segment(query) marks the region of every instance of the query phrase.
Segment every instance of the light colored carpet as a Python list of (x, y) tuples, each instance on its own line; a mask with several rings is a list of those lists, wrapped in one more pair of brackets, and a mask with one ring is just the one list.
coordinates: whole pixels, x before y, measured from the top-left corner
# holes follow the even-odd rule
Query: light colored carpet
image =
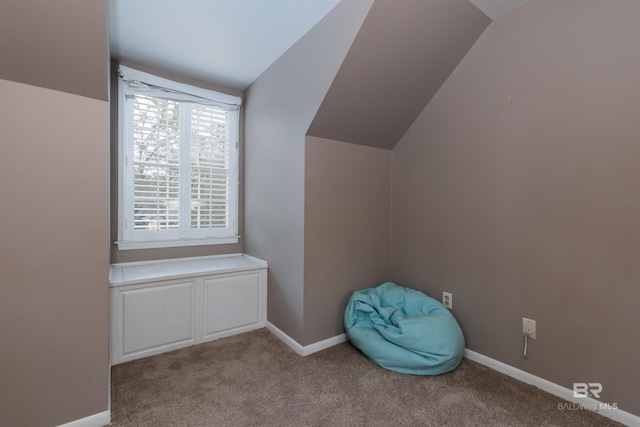
[(605, 426), (622, 426), (614, 421), (585, 410), (570, 411), (557, 409), (561, 399), (466, 359), (456, 371), (436, 377), (404, 375), (382, 369), (371, 363), (349, 343), (344, 343), (306, 357), (300, 357), (265, 329), (114, 366), (112, 370), (112, 426), (425, 426), (560, 426), (564, 427)]

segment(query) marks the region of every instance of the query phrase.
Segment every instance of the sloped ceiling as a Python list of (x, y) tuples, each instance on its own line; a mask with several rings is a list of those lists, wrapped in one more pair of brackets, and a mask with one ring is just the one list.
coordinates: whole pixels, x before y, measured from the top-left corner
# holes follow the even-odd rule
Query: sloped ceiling
[(372, 7), (308, 131), (308, 135), (386, 149), (393, 148), (491, 21), (488, 17), (467, 0), (404, 0), (400, 8), (397, 2), (376, 0)]
[(243, 90), (288, 49), (334, 8), (341, 0), (109, 0), (111, 54), (114, 58), (142, 65), (236, 89)]
[[(270, 65), (341, 1), (358, 1), (353, 0), (112, 0), (107, 0), (109, 8), (109, 33), (112, 57), (119, 59), (232, 88), (243, 90), (250, 84)], [(467, 0), (474, 4), (492, 19), (517, 7), (528, 0)], [(413, 9), (416, 3), (426, 3), (431, 10), (447, 6), (448, 0), (376, 0), (376, 3), (390, 3), (396, 9)], [(465, 23), (449, 22), (453, 30), (463, 28)], [(0, 10), (7, 3), (0, 1)], [(83, 16), (80, 11), (76, 16)]]
[(63, 3), (47, 1), (41, 2), (0, 0), (0, 78), (103, 100), (108, 100), (108, 60), (105, 54), (107, 43), (106, 12), (102, 1), (67, 0)]
[(481, 10), (489, 17), (494, 20), (500, 16), (513, 10), (531, 0), (469, 0)]
[[(309, 135), (391, 149), (493, 19), (516, 8), (529, 0), (375, 0), (373, 7), (309, 130)], [(243, 90), (341, 1), (355, 0), (163, 0), (108, 0), (111, 51), (114, 58), (236, 89)]]

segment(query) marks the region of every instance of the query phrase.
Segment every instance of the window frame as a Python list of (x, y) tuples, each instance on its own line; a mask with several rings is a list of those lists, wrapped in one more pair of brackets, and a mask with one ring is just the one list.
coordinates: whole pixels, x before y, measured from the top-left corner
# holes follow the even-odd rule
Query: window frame
[[(115, 242), (120, 250), (227, 244), (237, 243), (239, 239), (238, 231), (239, 215), (239, 156), (240, 112), (241, 98), (239, 97), (201, 88), (162, 78), (121, 65), (119, 69), (118, 88), (118, 240)], [(194, 229), (190, 227), (189, 197), (180, 199), (184, 201), (180, 205), (181, 226), (177, 229), (155, 231), (133, 229), (134, 181), (134, 169), (132, 164), (134, 152), (133, 127), (133, 118), (134, 106), (132, 101), (127, 102), (127, 96), (136, 95), (157, 96), (165, 92), (171, 92), (170, 97), (182, 102), (217, 106), (229, 112), (229, 170), (227, 192), (227, 215), (230, 225), (224, 228)], [(186, 164), (190, 164), (191, 144), (191, 136), (183, 137), (189, 133), (181, 129), (180, 147), (181, 151), (179, 167), (181, 176)], [(180, 194), (190, 194), (190, 179), (182, 177), (180, 181)], [(125, 76), (128, 81), (133, 81), (139, 87), (133, 87), (125, 81)], [(184, 150), (184, 145), (190, 149)]]

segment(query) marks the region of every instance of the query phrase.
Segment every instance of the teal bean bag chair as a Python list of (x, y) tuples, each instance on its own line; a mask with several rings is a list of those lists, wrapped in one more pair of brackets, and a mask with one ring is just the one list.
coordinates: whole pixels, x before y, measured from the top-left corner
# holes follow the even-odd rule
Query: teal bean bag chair
[(461, 362), (465, 345), (462, 332), (456, 320), (449, 310), (436, 300), (418, 291), (387, 282), (377, 287), (357, 291), (352, 294), (345, 311), (344, 324), (347, 335), (352, 344), (373, 362), (383, 368), (402, 373), (418, 375), (438, 375), (454, 370)]

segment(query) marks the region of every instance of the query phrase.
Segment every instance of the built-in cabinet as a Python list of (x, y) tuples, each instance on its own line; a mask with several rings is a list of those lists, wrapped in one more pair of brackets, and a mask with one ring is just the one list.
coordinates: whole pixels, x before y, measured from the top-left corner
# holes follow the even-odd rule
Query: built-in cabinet
[(242, 254), (237, 255), (202, 257), (146, 262), (115, 264), (111, 266), (110, 285), (111, 361), (112, 365), (264, 327), (266, 323), (267, 262)]

